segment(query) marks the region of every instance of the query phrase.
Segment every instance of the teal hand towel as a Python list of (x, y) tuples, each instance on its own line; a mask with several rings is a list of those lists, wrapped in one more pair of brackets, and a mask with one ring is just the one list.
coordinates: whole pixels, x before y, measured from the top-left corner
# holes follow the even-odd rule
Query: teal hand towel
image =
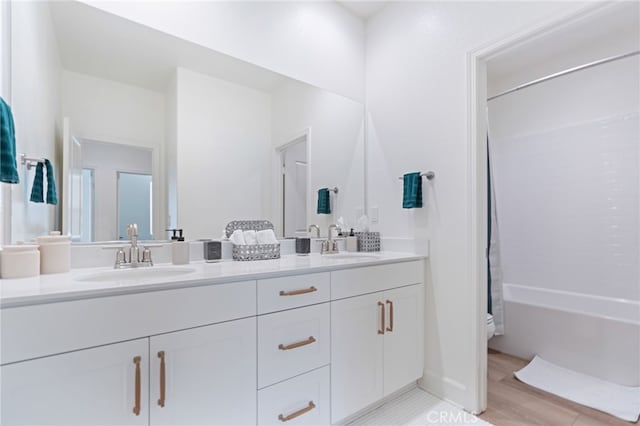
[(404, 183), (403, 192), (403, 208), (409, 209), (414, 208), (423, 208), (422, 193), (422, 178), (419, 172), (405, 174), (403, 178)]
[(328, 188), (323, 188), (318, 190), (317, 214), (331, 214), (330, 199), (330, 192)]
[(36, 171), (31, 194), (30, 201), (36, 203), (44, 203), (43, 190), (44, 185), (43, 178), (43, 163), (38, 163), (36, 167)]
[(45, 164), (47, 168), (47, 193), (46, 200), (47, 204), (56, 205), (58, 202), (56, 188), (54, 173), (52, 163), (47, 159), (45, 159)]
[(0, 96), (0, 181), (13, 184), (19, 183), (19, 177), (17, 169), (16, 156), (16, 152), (15, 133), (13, 116), (10, 108)]

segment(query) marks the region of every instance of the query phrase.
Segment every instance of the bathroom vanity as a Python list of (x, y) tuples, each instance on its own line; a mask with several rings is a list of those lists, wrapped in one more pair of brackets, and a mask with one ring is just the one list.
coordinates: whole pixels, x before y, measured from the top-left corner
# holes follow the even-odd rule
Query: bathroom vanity
[(129, 425), (237, 425), (294, 423), (315, 425), (340, 423), (375, 405), (389, 395), (415, 382), (423, 373), (424, 257), (415, 255), (379, 253), (374, 256), (286, 256), (278, 260), (245, 263), (191, 264), (179, 274), (154, 274), (150, 277), (113, 274), (106, 270), (75, 270), (69, 273), (2, 282), (1, 331), (2, 424)]

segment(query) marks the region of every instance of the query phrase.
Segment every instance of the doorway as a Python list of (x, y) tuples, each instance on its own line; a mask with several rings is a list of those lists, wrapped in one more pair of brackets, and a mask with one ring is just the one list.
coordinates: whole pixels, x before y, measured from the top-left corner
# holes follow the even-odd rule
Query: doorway
[(295, 139), (283, 147), (280, 153), (282, 176), (282, 219), (283, 235), (285, 238), (306, 235), (307, 213), (308, 162), (307, 157), (308, 146), (307, 145), (307, 136), (304, 135)]
[[(469, 53), (470, 89), (471, 96), (470, 119), (472, 130), (469, 141), (470, 164), (472, 169), (471, 190), (472, 220), (472, 262), (475, 276), (474, 297), (477, 316), (475, 327), (476, 347), (474, 353), (477, 377), (476, 386), (477, 413), (487, 408), (487, 344), (486, 317), (488, 300), (486, 251), (488, 214), (487, 210), (487, 112), (488, 98), (496, 99), (498, 94), (515, 93), (526, 87), (536, 87), (536, 91), (543, 90), (544, 84), (531, 85), (527, 83), (547, 81), (556, 74), (580, 76), (572, 71), (588, 64), (621, 52), (594, 51), (565, 45), (573, 40), (583, 42), (589, 34), (585, 29), (579, 38), (565, 36), (572, 24), (587, 22), (591, 19), (600, 19), (608, 13), (615, 12), (616, 5), (586, 6), (579, 11), (560, 18), (553, 22)], [(548, 41), (547, 48), (543, 50), (548, 56), (562, 49), (557, 66), (544, 68), (541, 59), (525, 52), (523, 46), (536, 41), (540, 43)], [(496, 73), (496, 67), (500, 62), (506, 67), (508, 63), (521, 65), (520, 69), (537, 73), (514, 80), (515, 73)], [(537, 108), (537, 113), (525, 115), (527, 122), (555, 116), (550, 113), (551, 108)], [(536, 173), (531, 173), (527, 185), (537, 192), (543, 189)], [(540, 159), (555, 158), (551, 153), (558, 155), (556, 151), (549, 150)], [(558, 203), (538, 203), (536, 208), (548, 208)], [(493, 125), (492, 148), (499, 142)], [(538, 68), (522, 65), (528, 60), (535, 61)], [(540, 167), (541, 162), (528, 155), (527, 160)], [(596, 37), (597, 46), (604, 49), (602, 37)], [(566, 94), (566, 90), (551, 90), (557, 96)], [(595, 31), (604, 25), (586, 25)], [(518, 188), (517, 196), (522, 196), (523, 183)], [(512, 118), (505, 122), (510, 126), (515, 122)], [(505, 329), (510, 326), (508, 318), (505, 322)], [(529, 133), (520, 130), (521, 135), (529, 135)], [(509, 108), (509, 114), (513, 114), (515, 109)], [(575, 112), (581, 108), (566, 109)], [(547, 186), (545, 190), (550, 191), (554, 188)], [(554, 124), (548, 119), (545, 124)], [(519, 332), (520, 336), (528, 334)], [(541, 168), (545, 173), (550, 171)], [(503, 76), (499, 81), (497, 76)], [(521, 203), (515, 205), (520, 208)]]

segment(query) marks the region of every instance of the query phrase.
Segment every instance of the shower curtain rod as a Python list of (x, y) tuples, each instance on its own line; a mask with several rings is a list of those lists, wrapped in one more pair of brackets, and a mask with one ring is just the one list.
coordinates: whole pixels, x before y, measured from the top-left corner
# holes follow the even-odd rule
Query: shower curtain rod
[(640, 54), (640, 50), (628, 53), (609, 57), (599, 60), (571, 68), (537, 79), (531, 81), (487, 98), (487, 102), (492, 100), (537, 84), (579, 71), (618, 60), (633, 56)]

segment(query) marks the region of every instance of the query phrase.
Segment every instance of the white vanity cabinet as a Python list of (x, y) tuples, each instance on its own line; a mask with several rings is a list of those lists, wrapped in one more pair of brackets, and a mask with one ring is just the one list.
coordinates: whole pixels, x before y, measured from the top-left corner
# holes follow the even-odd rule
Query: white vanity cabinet
[(250, 425), (256, 423), (256, 318), (249, 318), (141, 339), (6, 365), (0, 367), (2, 389), (2, 425), (146, 425)]
[(373, 264), (348, 266), (341, 263), (307, 272), (299, 267), (291, 275), (271, 274), (274, 263), (264, 263), (266, 271), (254, 281), (250, 275), (209, 282), (201, 279), (192, 285), (176, 283), (177, 287), (106, 295), (99, 293), (91, 297), (2, 305), (1, 314), (0, 378), (1, 392), (0, 425), (107, 425), (122, 426), (191, 425), (269, 425), (273, 424), (326, 425), (342, 422), (419, 379), (423, 372), (424, 260), (416, 259), (387, 261)]
[(132, 341), (109, 345), (0, 366), (0, 376), (2, 403), (0, 422), (3, 426), (18, 425), (69, 425), (86, 426), (90, 425), (145, 426), (149, 424), (148, 361), (148, 339), (140, 339)]
[[(256, 423), (256, 281), (244, 281), (226, 284), (208, 285), (176, 289), (8, 308), (2, 310), (2, 360), (5, 364), (0, 367), (2, 425), (217, 425), (250, 425)], [(139, 401), (139, 414), (133, 413), (134, 401)], [(164, 406), (159, 405), (164, 390)], [(158, 356), (162, 351), (165, 362)]]
[[(415, 262), (335, 272), (332, 276), (332, 293), (348, 296), (331, 302), (331, 321), (332, 351), (331, 380), (332, 424), (341, 421), (420, 378), (423, 372), (424, 287), (422, 281), (422, 262)], [(390, 289), (361, 295), (354, 295), (372, 288), (388, 288)], [(381, 282), (375, 275), (394, 278)], [(334, 286), (344, 286), (334, 292)]]
[(256, 423), (256, 318), (249, 318), (150, 337), (150, 425), (250, 425)]

